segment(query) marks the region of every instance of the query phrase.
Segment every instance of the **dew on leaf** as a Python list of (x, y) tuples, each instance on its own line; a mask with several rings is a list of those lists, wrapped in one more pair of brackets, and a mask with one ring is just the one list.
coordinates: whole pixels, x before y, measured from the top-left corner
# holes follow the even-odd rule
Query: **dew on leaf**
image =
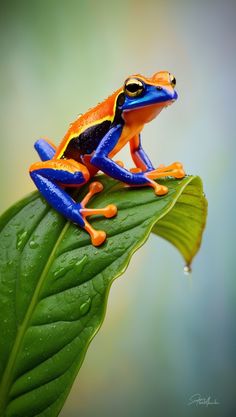
[(38, 247), (40, 245), (38, 243), (33, 240), (32, 241), (31, 240), (29, 244), (30, 248), (34, 249)]
[(68, 268), (62, 267), (61, 267), (57, 269), (56, 270), (54, 273), (54, 277), (57, 278), (58, 278), (64, 275), (64, 274)]
[[(82, 269), (82, 265), (83, 267), (86, 262), (88, 257), (86, 256), (88, 255), (84, 255), (82, 259), (77, 261), (75, 265), (76, 267), (80, 267), (80, 269)], [(78, 273), (78, 268), (76, 268), (77, 270)]]
[(66, 273), (71, 271), (72, 270), (78, 274), (80, 273), (84, 265), (87, 261), (87, 255), (84, 255), (82, 259), (78, 260), (77, 262), (73, 264), (70, 261), (69, 264), (66, 266), (61, 266), (56, 269), (54, 273), (54, 276), (56, 279), (61, 277), (65, 275)]
[(88, 300), (80, 306), (80, 311), (82, 315), (85, 315), (88, 311), (91, 305), (91, 298), (88, 298)]
[(24, 243), (25, 239), (27, 235), (27, 231), (24, 231), (17, 234), (17, 239), (16, 248), (19, 249), (21, 248)]

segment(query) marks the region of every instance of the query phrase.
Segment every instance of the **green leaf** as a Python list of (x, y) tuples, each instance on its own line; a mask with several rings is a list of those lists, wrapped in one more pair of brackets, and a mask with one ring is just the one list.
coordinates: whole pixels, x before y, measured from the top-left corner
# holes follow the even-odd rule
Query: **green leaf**
[[(85, 356), (89, 344), (101, 325), (105, 314), (108, 294), (112, 281), (124, 272), (132, 255), (146, 240), (155, 224), (155, 233), (173, 242), (189, 263), (199, 246), (206, 217), (206, 203), (202, 191), (201, 180), (197, 177), (188, 176), (181, 180), (166, 180), (165, 185), (169, 186), (169, 193), (162, 197), (156, 197), (150, 188), (128, 189), (118, 182), (106, 177), (100, 176), (105, 190), (93, 199), (90, 207), (102, 207), (114, 202), (118, 208), (117, 218), (107, 219), (98, 216), (91, 221), (95, 228), (107, 230), (108, 239), (100, 248), (92, 247), (87, 233), (67, 221), (47, 205), (36, 191), (9, 209), (2, 217), (0, 223), (0, 251), (1, 255), (0, 268), (0, 309), (2, 317), (0, 328), (0, 371), (2, 376), (0, 390), (0, 416), (5, 417), (56, 417), (62, 407)], [(80, 200), (86, 189), (85, 187), (80, 194)]]
[(184, 188), (171, 211), (169, 211), (167, 215), (161, 218), (154, 226), (152, 230), (155, 234), (169, 241), (179, 250), (186, 262), (186, 267), (190, 267), (191, 263), (201, 244), (202, 233), (205, 227), (207, 212), (207, 201), (202, 191), (202, 183), (200, 177), (195, 177), (195, 179)]

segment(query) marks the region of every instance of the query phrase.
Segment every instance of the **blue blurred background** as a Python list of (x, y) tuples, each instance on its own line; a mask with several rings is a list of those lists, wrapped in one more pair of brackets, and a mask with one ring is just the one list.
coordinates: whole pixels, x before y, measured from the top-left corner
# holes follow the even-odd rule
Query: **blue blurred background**
[[(188, 173), (201, 175), (209, 203), (209, 217), (201, 249), (194, 262), (192, 277), (183, 275), (183, 261), (175, 249), (162, 239), (152, 236), (133, 258), (126, 273), (114, 283), (111, 290), (105, 322), (90, 347), (79, 375), (60, 417), (87, 417), (216, 416), (235, 416), (235, 292), (233, 252), (235, 233), (235, 192), (233, 188), (235, 171), (235, 83), (236, 1), (162, 1), (142, 0), (96, 1), (62, 0), (15, 1), (1, 1), (0, 33), (1, 53), (1, 109), (0, 113), (1, 145), (1, 210), (5, 208), (35, 188), (27, 175), (27, 167), (37, 159), (32, 143), (41, 136), (46, 136), (58, 143), (71, 121), (120, 86), (128, 75), (139, 72), (148, 75), (163, 69), (173, 72), (177, 78), (178, 102), (144, 129), (143, 144), (155, 165), (181, 160)], [(207, 407), (188, 405), (190, 397), (197, 392), (221, 403)], [(130, 166), (128, 151), (122, 151), (122, 159)]]

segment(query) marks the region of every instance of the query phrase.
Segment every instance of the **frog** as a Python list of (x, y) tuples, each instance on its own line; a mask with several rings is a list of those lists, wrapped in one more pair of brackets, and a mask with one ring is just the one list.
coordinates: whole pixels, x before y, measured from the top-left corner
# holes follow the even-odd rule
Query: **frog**
[[(110, 204), (103, 208), (90, 208), (86, 206), (92, 197), (104, 189), (98, 175), (99, 171), (129, 187), (151, 187), (158, 198), (168, 193), (168, 187), (155, 181), (160, 178), (173, 177), (179, 180), (186, 175), (182, 163), (175, 162), (167, 166), (160, 164), (156, 169), (142, 147), (141, 133), (145, 125), (157, 117), (163, 109), (175, 102), (178, 97), (176, 90), (176, 77), (168, 71), (159, 71), (148, 77), (138, 74), (128, 76), (121, 87), (97, 105), (78, 117), (69, 127), (58, 147), (51, 140), (44, 138), (39, 139), (35, 142), (34, 146), (41, 160), (34, 163), (29, 168), (30, 176), (41, 194), (49, 205), (71, 222), (85, 230), (90, 236), (92, 245), (99, 246), (105, 242), (107, 233), (103, 230), (96, 230), (87, 219), (92, 215), (100, 215), (111, 218), (117, 215), (117, 208), (115, 204)], [(135, 167), (127, 169), (122, 162), (114, 159), (118, 152), (128, 144)], [(79, 188), (90, 182), (87, 194), (80, 202), (75, 201), (71, 192), (71, 188)]]

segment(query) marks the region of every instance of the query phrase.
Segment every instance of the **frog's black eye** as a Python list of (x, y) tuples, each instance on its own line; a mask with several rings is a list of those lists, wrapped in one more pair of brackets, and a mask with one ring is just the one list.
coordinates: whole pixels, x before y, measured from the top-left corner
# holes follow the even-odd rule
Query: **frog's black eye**
[(174, 88), (176, 85), (176, 79), (173, 74), (170, 74), (170, 82), (172, 87)]
[(134, 78), (129, 78), (131, 79), (126, 80), (124, 87), (125, 94), (130, 97), (136, 97), (142, 94), (144, 87), (143, 83), (138, 79)]

